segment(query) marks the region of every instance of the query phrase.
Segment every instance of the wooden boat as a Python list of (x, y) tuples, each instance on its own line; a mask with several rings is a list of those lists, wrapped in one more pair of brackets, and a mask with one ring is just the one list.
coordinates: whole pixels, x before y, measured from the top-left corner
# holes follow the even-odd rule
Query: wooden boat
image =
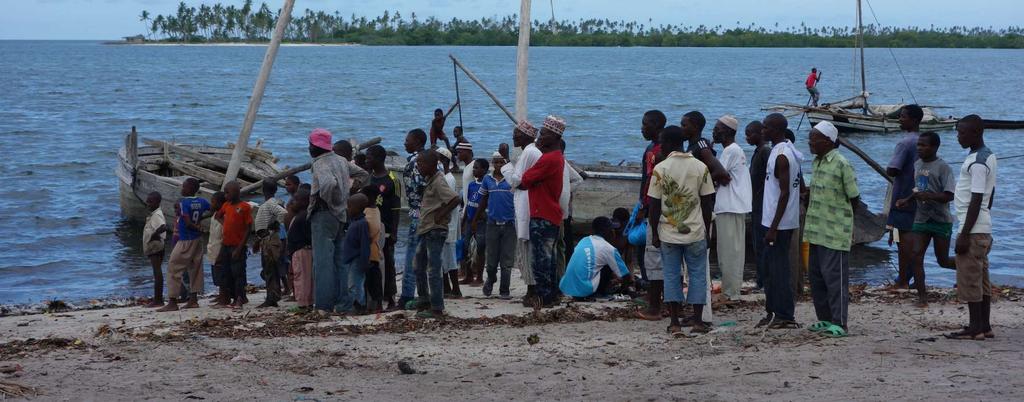
[(988, 119), (984, 119), (984, 129), (1024, 129), (1024, 121), (998, 120)]
[[(868, 101), (869, 94), (867, 90), (864, 57), (864, 47), (861, 0), (857, 0), (856, 20), (858, 25), (857, 36), (857, 45), (859, 49), (861, 93), (851, 98), (818, 106), (803, 105), (783, 104), (769, 107), (765, 110), (773, 110), (806, 113), (809, 121), (813, 125), (821, 121), (830, 121), (841, 131), (900, 132), (899, 121), (899, 112), (904, 104), (870, 105)], [(941, 117), (928, 107), (922, 107), (924, 114), (920, 127), (920, 131), (935, 131), (952, 129), (955, 125), (957, 120), (951, 117)]]
[[(234, 149), (234, 144), (228, 144), (224, 147), (178, 144), (154, 140), (142, 140), (144, 146), (140, 147), (136, 130), (133, 126), (131, 132), (125, 138), (125, 145), (119, 150), (116, 172), (119, 182), (121, 208), (126, 217), (138, 219), (149, 215), (143, 202), (152, 191), (159, 192), (163, 198), (161, 208), (167, 217), (174, 217), (174, 202), (179, 199), (182, 182), (190, 176), (200, 180), (200, 196), (209, 199), (223, 184), (225, 173)], [(284, 172), (276, 165), (277, 159), (257, 143), (255, 147), (246, 148), (238, 180), (246, 187), (266, 177), (278, 177)]]

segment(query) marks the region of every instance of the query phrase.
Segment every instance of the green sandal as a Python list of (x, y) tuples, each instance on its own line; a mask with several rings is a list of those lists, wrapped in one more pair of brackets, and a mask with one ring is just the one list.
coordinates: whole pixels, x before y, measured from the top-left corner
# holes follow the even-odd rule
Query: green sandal
[(846, 337), (847, 335), (846, 331), (841, 327), (837, 325), (831, 325), (826, 328), (819, 333), (823, 335), (832, 338), (839, 338)]
[(830, 323), (832, 322), (824, 321), (820, 321), (808, 327), (808, 331), (819, 333), (827, 329), (834, 324)]

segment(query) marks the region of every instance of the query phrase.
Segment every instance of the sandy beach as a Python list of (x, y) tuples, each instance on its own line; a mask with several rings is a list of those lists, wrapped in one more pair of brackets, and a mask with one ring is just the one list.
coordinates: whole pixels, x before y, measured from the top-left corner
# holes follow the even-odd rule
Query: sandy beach
[[(745, 295), (741, 304), (715, 306), (715, 330), (708, 334), (675, 338), (664, 332), (669, 320), (650, 322), (632, 319), (636, 306), (633, 302), (563, 303), (561, 307), (536, 314), (517, 303), (479, 296), (445, 302), (451, 317), (441, 321), (415, 319), (409, 311), (354, 317), (288, 312), (286, 308), (263, 310), (251, 308), (262, 300), (263, 292), (251, 294), (252, 303), (242, 312), (202, 308), (159, 314), (140, 306), (0, 317), (0, 387), (33, 398), (52, 400), (300, 400), (437, 400), (450, 399), (497, 400), (765, 400), (903, 400), (907, 399), (1008, 400), (1024, 398), (1024, 380), (1017, 374), (1024, 350), (1020, 337), (1024, 319), (1024, 291), (1002, 288), (992, 310), (995, 338), (984, 341), (951, 341), (940, 336), (966, 322), (966, 307), (955, 302), (951, 289), (934, 289), (929, 309), (914, 308), (912, 293), (895, 294), (858, 285), (852, 289), (850, 337), (842, 339), (826, 338), (803, 329), (765, 330), (753, 327), (763, 313), (760, 294)], [(814, 321), (812, 305), (805, 299), (797, 304), (797, 318), (806, 325)], [(466, 295), (479, 295), (479, 288), (464, 288)]]

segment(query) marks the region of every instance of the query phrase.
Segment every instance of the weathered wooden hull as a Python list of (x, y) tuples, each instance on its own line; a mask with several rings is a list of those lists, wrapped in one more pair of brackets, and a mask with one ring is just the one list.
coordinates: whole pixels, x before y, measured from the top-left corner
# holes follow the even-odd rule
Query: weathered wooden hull
[[(137, 135), (133, 132), (126, 137), (125, 144), (118, 152), (118, 161), (115, 172), (119, 182), (120, 202), (125, 218), (141, 220), (149, 214), (143, 202), (151, 192), (161, 193), (162, 198), (161, 209), (168, 218), (174, 218), (174, 203), (181, 198), (181, 185), (187, 177), (197, 177), (203, 181), (197, 196), (210, 199), (223, 180), (223, 173), (212, 170), (215, 166), (206, 166), (188, 158), (172, 158), (173, 151), (156, 146), (138, 147)], [(271, 176), (281, 171), (274, 163), (273, 154), (259, 149), (251, 149), (246, 152), (247, 156), (242, 171), (249, 176)], [(231, 153), (231, 146), (220, 148), (216, 147), (167, 144), (183, 153), (193, 153), (216, 165), (220, 165), (220, 159), (226, 162)], [(240, 180), (244, 185), (250, 182), (245, 180)], [(159, 141), (144, 141), (151, 144)]]
[[(823, 121), (830, 121), (841, 131), (847, 132), (854, 131), (879, 132), (899, 132), (901, 131), (898, 119), (889, 119), (883, 116), (870, 116), (842, 113), (832, 113), (820, 111), (812, 111), (807, 114), (809, 121), (813, 124)], [(957, 121), (950, 119), (939, 119), (941, 120), (923, 121), (920, 126), (920, 131), (936, 131), (953, 129)]]

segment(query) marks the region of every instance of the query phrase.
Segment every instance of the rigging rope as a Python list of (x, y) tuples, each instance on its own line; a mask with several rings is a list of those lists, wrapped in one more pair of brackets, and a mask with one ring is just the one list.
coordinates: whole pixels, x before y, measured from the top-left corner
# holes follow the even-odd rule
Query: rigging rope
[[(911, 88), (907, 79), (904, 74), (900, 65), (891, 47), (886, 46), (902, 79), (915, 104), (919, 103), (918, 102)], [(881, 25), (877, 18), (877, 17), (869, 0), (865, 0), (868, 6), (874, 20), (877, 26), (881, 28)]]

